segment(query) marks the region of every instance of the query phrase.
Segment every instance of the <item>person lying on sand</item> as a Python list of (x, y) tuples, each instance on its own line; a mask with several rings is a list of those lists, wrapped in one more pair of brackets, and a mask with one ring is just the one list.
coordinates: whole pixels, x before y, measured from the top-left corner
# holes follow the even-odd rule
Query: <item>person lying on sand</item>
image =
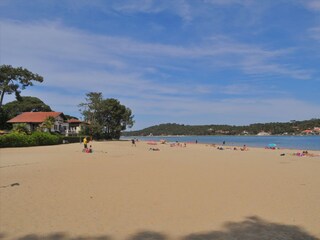
[(158, 148), (149, 148), (149, 151), (160, 151), (160, 149)]
[(301, 153), (299, 152), (291, 154), (294, 156), (300, 156), (301, 157), (305, 156), (312, 157), (316, 157), (320, 156), (319, 154), (317, 154), (309, 153), (308, 151), (304, 151)]

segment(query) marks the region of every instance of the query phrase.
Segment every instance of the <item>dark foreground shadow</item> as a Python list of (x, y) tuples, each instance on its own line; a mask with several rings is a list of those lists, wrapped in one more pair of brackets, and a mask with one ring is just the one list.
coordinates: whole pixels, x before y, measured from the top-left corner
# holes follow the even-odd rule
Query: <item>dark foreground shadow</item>
[[(238, 222), (229, 222), (224, 225), (222, 230), (200, 233), (192, 233), (181, 237), (180, 240), (320, 240), (320, 239), (307, 233), (304, 229), (294, 225), (287, 225), (269, 222), (258, 217), (252, 216), (254, 217), (247, 217), (244, 221)], [(38, 235), (32, 234), (13, 239), (8, 236), (4, 233), (0, 233), (0, 239), (21, 240), (113, 240), (109, 235), (97, 236), (84, 236), (72, 237), (65, 233), (55, 233), (47, 235)], [(140, 231), (126, 238), (126, 240), (170, 240), (171, 238), (162, 233), (151, 231)]]
[(70, 236), (66, 233), (52, 233), (54, 234), (44, 235), (38, 235), (32, 234), (17, 238), (14, 240), (111, 240), (111, 238), (110, 237), (105, 235), (103, 236), (86, 236), (72, 237)]
[(229, 222), (224, 225), (224, 229), (221, 231), (215, 231), (204, 233), (195, 234), (191, 234), (183, 238), (183, 240), (319, 240), (319, 239), (309, 234), (304, 230), (298, 226), (290, 225), (286, 225), (275, 223), (268, 222), (257, 217), (247, 217), (245, 221), (239, 222)]
[(158, 232), (148, 231), (142, 231), (135, 234), (128, 238), (128, 240), (166, 240), (167, 238), (167, 236), (163, 234)]

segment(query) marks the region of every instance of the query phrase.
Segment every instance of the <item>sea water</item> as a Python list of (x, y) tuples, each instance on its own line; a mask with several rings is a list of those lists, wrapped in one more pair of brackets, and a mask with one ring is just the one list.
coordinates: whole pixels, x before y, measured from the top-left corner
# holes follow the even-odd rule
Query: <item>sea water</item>
[(197, 141), (198, 143), (213, 144), (223, 145), (225, 141), (225, 145), (232, 146), (241, 146), (245, 145), (249, 147), (265, 147), (269, 144), (276, 144), (280, 148), (284, 148), (306, 150), (320, 150), (320, 136), (316, 136), (154, 136), (142, 137), (138, 136), (126, 137), (121, 137), (121, 139), (126, 140), (135, 138), (136, 139), (144, 141), (154, 141), (165, 140), (168, 142), (191, 142), (195, 143)]

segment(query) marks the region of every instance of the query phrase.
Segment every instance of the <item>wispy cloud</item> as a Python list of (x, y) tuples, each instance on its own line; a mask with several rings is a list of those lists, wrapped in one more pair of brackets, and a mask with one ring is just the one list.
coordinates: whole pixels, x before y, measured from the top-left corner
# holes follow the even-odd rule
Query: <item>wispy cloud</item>
[[(61, 21), (37, 21), (25, 22), (9, 20), (1, 20), (0, 48), (1, 52), (1, 63), (23, 66), (44, 76), (45, 80), (41, 87), (36, 86), (23, 91), (24, 95), (34, 95), (44, 99), (53, 109), (76, 115), (78, 111), (77, 105), (84, 100), (84, 94), (90, 91), (103, 92), (104, 96), (120, 98), (121, 102), (131, 108), (137, 117), (148, 114), (162, 120), (166, 117), (173, 120), (184, 119), (199, 123), (251, 123), (251, 119), (271, 121), (314, 117), (314, 113), (320, 112), (319, 107), (307, 101), (295, 99), (291, 94), (263, 83), (264, 81), (273, 82), (272, 77), (287, 78), (291, 81), (300, 80), (312, 80), (314, 72), (292, 60), (298, 48), (273, 47), (269, 44), (241, 41), (224, 34), (214, 34), (202, 36), (195, 41), (168, 43), (138, 39), (131, 36), (119, 36), (110, 34), (94, 33), (73, 27), (68, 27)], [(169, 9), (169, 2), (159, 3), (146, 0), (142, 1), (112, 2), (112, 8), (116, 11), (129, 14), (134, 12), (155, 13), (170, 11), (182, 18), (184, 22), (192, 21), (195, 16), (190, 1), (176, 0)], [(205, 3), (220, 5), (235, 4), (249, 6), (253, 2), (233, 0), (226, 1), (212, 0)], [(315, 39), (320, 39), (320, 29), (314, 28), (309, 31)], [(72, 7), (77, 8), (84, 6), (89, 1), (80, 1)], [(98, 7), (101, 1), (94, 1), (94, 5)], [(194, 116), (205, 116), (198, 119)], [(219, 75), (220, 71), (227, 74)], [(136, 128), (144, 124), (140, 123)]]
[[(69, 65), (79, 64), (100, 65), (116, 71), (117, 69), (122, 71), (140, 71), (151, 68), (156, 69), (158, 65), (170, 62), (172, 66), (179, 67), (182, 60), (182, 65), (192, 65), (196, 67), (192, 62), (197, 59), (209, 65), (228, 66), (234, 68), (238, 68), (248, 74), (269, 73), (279, 75), (285, 75), (299, 79), (308, 79), (311, 75), (311, 71), (294, 66), (286, 65), (278, 63), (278, 59), (286, 56), (295, 50), (289, 49), (279, 49), (271, 50), (257, 46), (241, 43), (225, 38), (213, 38), (197, 45), (185, 46), (180, 46), (140, 42), (132, 39), (111, 36), (89, 35), (87, 33), (65, 27), (59, 23), (53, 22), (46, 22), (35, 24), (26, 24), (19, 22), (2, 22), (2, 30), (6, 33), (2, 41), (8, 47), (2, 51), (5, 59), (10, 62), (11, 58), (17, 59), (22, 58), (22, 62), (27, 62), (25, 58), (40, 59), (62, 60)], [(22, 41), (26, 38), (30, 41)]]
[(308, 9), (315, 11), (320, 11), (320, 1), (318, 0), (304, 0), (300, 2), (305, 5)]
[(309, 31), (311, 38), (315, 39), (316, 40), (320, 41), (320, 26), (318, 27), (314, 27), (309, 29)]

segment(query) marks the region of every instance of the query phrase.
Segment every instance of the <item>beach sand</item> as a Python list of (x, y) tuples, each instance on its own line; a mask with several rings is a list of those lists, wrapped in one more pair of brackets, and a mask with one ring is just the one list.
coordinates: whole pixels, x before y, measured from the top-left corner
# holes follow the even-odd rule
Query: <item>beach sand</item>
[[(251, 149), (247, 151), (221, 150), (202, 144), (187, 144), (187, 147), (172, 147), (168, 144), (149, 145), (145, 142), (138, 142), (136, 148), (128, 141), (115, 141), (113, 142), (92, 142), (93, 150), (92, 154), (82, 152), (82, 143), (40, 147), (0, 149), (0, 239), (36, 240), (40, 239), (51, 240), (81, 239), (112, 240), (122, 239), (133, 240), (160, 240), (173, 239), (190, 240), (279, 239), (283, 240), (296, 239), (320, 239), (320, 157), (299, 157), (290, 155), (294, 150), (281, 150)], [(161, 149), (159, 151), (150, 151), (149, 147)], [(286, 152), (285, 156), (279, 155)]]

